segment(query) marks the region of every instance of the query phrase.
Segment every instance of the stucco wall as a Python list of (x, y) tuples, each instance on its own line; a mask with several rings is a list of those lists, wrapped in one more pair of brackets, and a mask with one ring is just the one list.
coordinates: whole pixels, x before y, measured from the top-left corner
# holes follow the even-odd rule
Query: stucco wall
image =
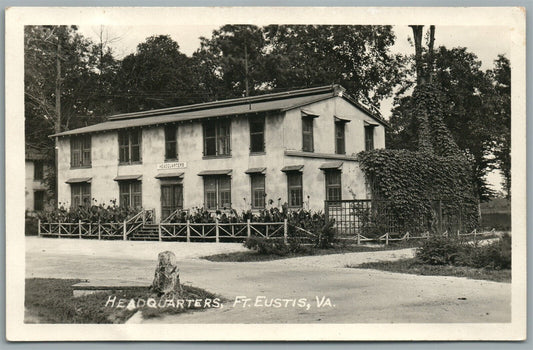
[[(320, 165), (331, 160), (285, 155), (285, 150), (301, 150), (301, 111), (297, 109), (285, 113), (269, 114), (265, 119), (265, 154), (250, 155), (249, 125), (247, 116), (233, 117), (231, 123), (231, 157), (203, 159), (203, 129), (200, 121), (185, 122), (178, 125), (178, 153), (179, 161), (188, 163), (186, 168), (177, 170), (157, 170), (157, 164), (164, 163), (164, 126), (146, 128), (142, 129), (142, 164), (128, 165), (118, 165), (118, 137), (116, 131), (92, 135), (92, 168), (70, 169), (70, 143), (68, 138), (59, 138), (59, 202), (70, 204), (70, 186), (64, 182), (71, 178), (92, 177), (91, 189), (92, 195), (98, 202), (108, 202), (119, 197), (119, 187), (117, 182), (113, 180), (117, 175), (142, 175), (142, 197), (143, 207), (155, 209), (158, 220), (161, 212), (160, 191), (161, 181), (155, 178), (157, 174), (167, 172), (184, 172), (183, 183), (184, 208), (202, 207), (204, 199), (203, 186), (203, 178), (197, 174), (205, 170), (232, 169), (232, 207), (239, 211), (249, 208), (251, 199), (250, 178), (245, 172), (248, 168), (266, 167), (265, 190), (268, 200), (272, 199), (276, 205), (287, 201), (287, 182), (285, 173), (279, 171), (286, 165), (303, 165), (303, 185), (304, 207), (316, 210), (323, 210), (325, 195), (324, 173), (319, 169)], [(334, 154), (334, 115), (351, 120), (346, 126), (346, 155), (354, 154), (364, 149), (364, 118), (371, 119), (341, 98), (333, 98), (303, 108), (317, 113), (319, 117), (315, 119), (314, 134), (315, 152)], [(343, 160), (342, 172), (343, 199), (366, 198), (364, 178), (356, 162), (352, 160)], [(375, 141), (376, 147), (384, 147), (384, 133), (381, 126), (376, 128)]]

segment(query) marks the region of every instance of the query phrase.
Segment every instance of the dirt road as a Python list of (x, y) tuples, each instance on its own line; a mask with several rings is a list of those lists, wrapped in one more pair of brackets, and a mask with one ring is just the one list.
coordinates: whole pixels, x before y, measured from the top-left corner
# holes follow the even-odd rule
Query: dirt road
[(124, 279), (151, 282), (158, 252), (170, 249), (180, 258), (181, 282), (203, 288), (216, 293), (227, 299), (222, 308), (175, 316), (146, 320), (135, 317), (129, 322), (160, 323), (404, 323), (474, 322), (510, 322), (511, 284), (450, 277), (405, 275), (364, 269), (345, 268), (344, 265), (381, 260), (393, 260), (412, 256), (412, 249), (305, 257), (265, 262), (241, 263), (217, 263), (199, 259), (203, 255), (242, 250), (241, 244), (117, 242), (107, 242), (29, 238), (26, 242), (26, 277), (86, 278), (91, 279)]

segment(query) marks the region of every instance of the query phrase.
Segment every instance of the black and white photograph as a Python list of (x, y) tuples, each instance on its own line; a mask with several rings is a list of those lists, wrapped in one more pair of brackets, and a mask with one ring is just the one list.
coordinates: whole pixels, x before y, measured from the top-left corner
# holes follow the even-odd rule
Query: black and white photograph
[(6, 9), (6, 194), (7, 338), (20, 341), (43, 340), (524, 340), (526, 336), (525, 14), (521, 8), (230, 8), (13, 8)]

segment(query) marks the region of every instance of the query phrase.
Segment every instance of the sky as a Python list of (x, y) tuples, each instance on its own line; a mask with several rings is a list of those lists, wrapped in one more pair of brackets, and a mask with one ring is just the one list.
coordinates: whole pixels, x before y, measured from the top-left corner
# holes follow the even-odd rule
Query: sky
[[(499, 54), (503, 54), (510, 58), (510, 49), (511, 45), (509, 28), (494, 26), (437, 26), (435, 33), (435, 47), (443, 45), (448, 48), (459, 47), (466, 47), (469, 51), (474, 53), (482, 63), (481, 68), (485, 70), (493, 68), (493, 62)], [(169, 35), (180, 45), (180, 51), (190, 56), (200, 47), (200, 37), (211, 37), (212, 31), (220, 27), (213, 25), (198, 25), (150, 26), (104, 26), (104, 33), (109, 38), (111, 47), (116, 57), (121, 58), (136, 51), (136, 46), (150, 36), (164, 34)], [(407, 26), (392, 26), (396, 36), (396, 42), (390, 50), (395, 53), (413, 54), (414, 50), (407, 38), (412, 38), (411, 28)], [(81, 25), (78, 32), (96, 42), (99, 41), (100, 26), (87, 26)], [(496, 190), (501, 190), (501, 176), (497, 171), (488, 175), (488, 180)], [(380, 110), (385, 118), (389, 118), (392, 107), (392, 98), (382, 101)]]

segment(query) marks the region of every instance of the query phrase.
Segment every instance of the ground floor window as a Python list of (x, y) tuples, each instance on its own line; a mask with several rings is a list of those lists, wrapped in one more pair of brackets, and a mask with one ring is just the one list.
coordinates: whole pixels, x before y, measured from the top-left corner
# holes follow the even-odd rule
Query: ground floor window
[(260, 173), (256, 173), (254, 174), (250, 174), (251, 180), (251, 192), (252, 198), (251, 202), (253, 209), (261, 209), (265, 208), (265, 175)]
[(302, 172), (287, 172), (288, 191), (288, 195), (289, 207), (302, 207), (303, 201), (302, 177)]
[(91, 203), (91, 183), (74, 183), (70, 185), (71, 187), (71, 203), (73, 207), (84, 206), (89, 206)]
[(44, 203), (45, 191), (43, 190), (37, 190), (35, 191), (34, 192), (34, 210), (36, 211), (40, 211), (44, 209)]
[(231, 177), (226, 175), (221, 176), (204, 176), (204, 201), (206, 209), (227, 209), (231, 208)]
[(137, 180), (132, 181), (119, 181), (120, 199), (120, 206), (125, 207), (138, 208), (142, 208), (142, 182)]
[(337, 170), (330, 170), (325, 172), (326, 192), (326, 200), (337, 201), (342, 199), (341, 182), (341, 172)]

